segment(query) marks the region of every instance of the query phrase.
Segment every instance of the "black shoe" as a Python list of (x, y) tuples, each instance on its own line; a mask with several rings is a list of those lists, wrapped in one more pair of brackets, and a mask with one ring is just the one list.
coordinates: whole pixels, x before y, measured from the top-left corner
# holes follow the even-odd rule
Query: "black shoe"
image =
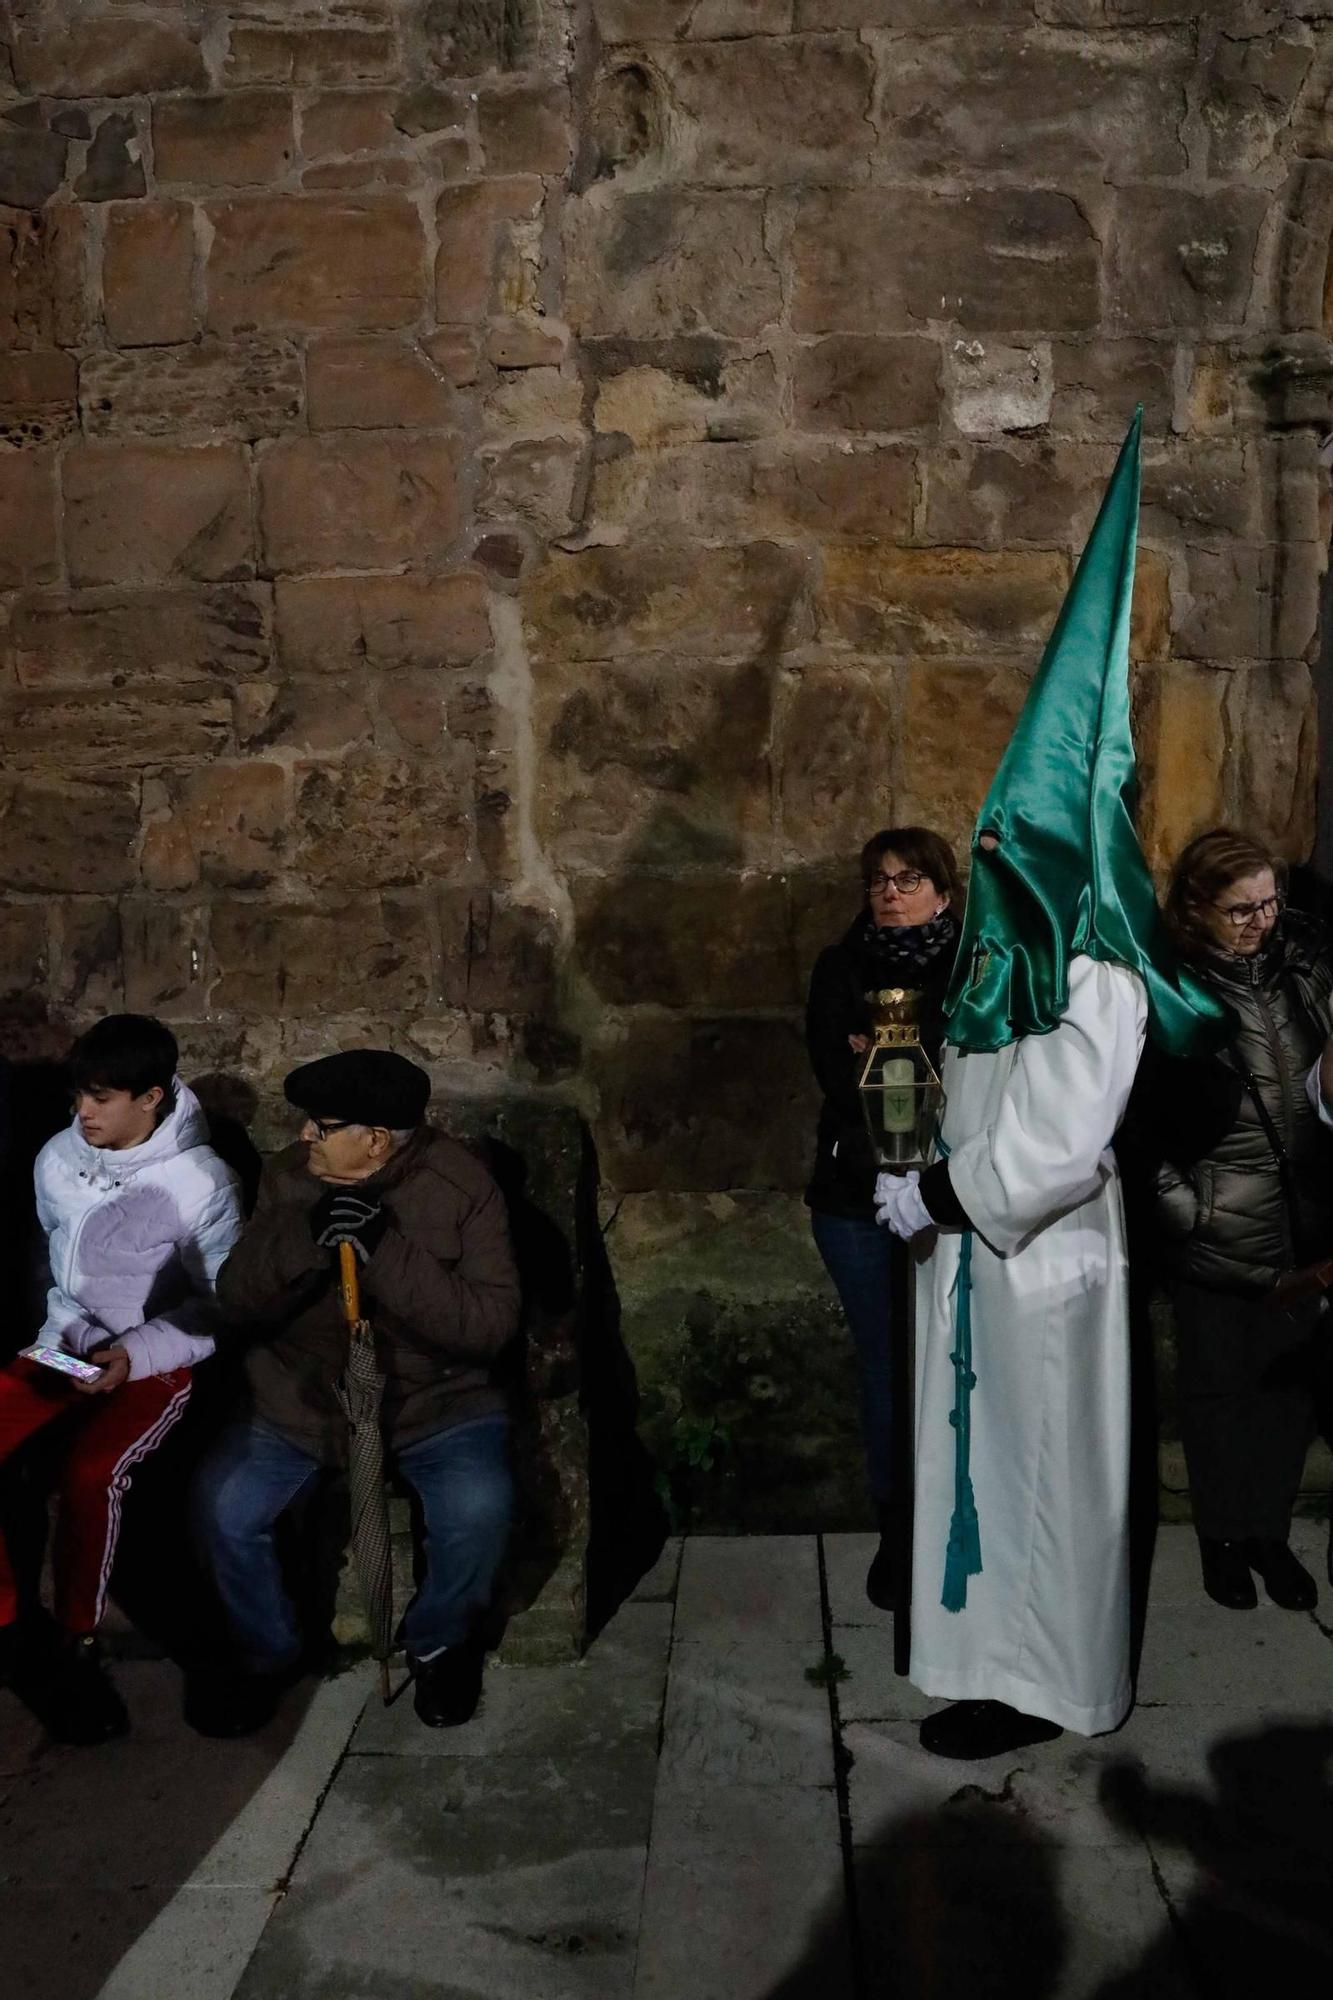
[(31, 1685), (24, 1697), (54, 1739), (67, 1745), (93, 1746), (129, 1732), (130, 1722), (125, 1705), (103, 1668), (98, 1641), (94, 1634), (68, 1635), (57, 1649), (49, 1678), (41, 1690)]
[(990, 1700), (963, 1700), (923, 1720), (918, 1735), (922, 1747), (933, 1754), (956, 1760), (978, 1760), (1007, 1753), (1032, 1744), (1053, 1740), (1063, 1734), (1061, 1727), (1043, 1718), (1026, 1715), (1001, 1702)]
[(272, 1719), (286, 1690), (293, 1684), (293, 1670), (270, 1673), (247, 1673), (235, 1668), (196, 1668), (185, 1677), (184, 1716), (188, 1725), (201, 1735), (217, 1738), (235, 1738), (255, 1733)]
[(1228, 1608), (1251, 1609), (1257, 1605), (1257, 1596), (1243, 1544), (1236, 1541), (1220, 1540), (1199, 1536), (1199, 1545), (1203, 1582), (1206, 1593), (1216, 1602)]
[(54, 1676), (62, 1639), (60, 1630), (48, 1612), (42, 1611), (22, 1615), (18, 1620), (0, 1628), (0, 1685), (8, 1685), (26, 1702), (32, 1694), (40, 1695), (48, 1686)]
[(427, 1726), (435, 1728), (461, 1725), (470, 1720), (475, 1713), (480, 1697), (484, 1664), (484, 1648), (470, 1641), (449, 1648), (425, 1661), (410, 1661), (415, 1683), (414, 1705), (417, 1716)]
[(1282, 1608), (1297, 1611), (1314, 1610), (1318, 1600), (1317, 1586), (1314, 1579), (1298, 1560), (1286, 1542), (1273, 1539), (1248, 1541), (1240, 1545), (1246, 1562), (1260, 1577), (1272, 1602)]

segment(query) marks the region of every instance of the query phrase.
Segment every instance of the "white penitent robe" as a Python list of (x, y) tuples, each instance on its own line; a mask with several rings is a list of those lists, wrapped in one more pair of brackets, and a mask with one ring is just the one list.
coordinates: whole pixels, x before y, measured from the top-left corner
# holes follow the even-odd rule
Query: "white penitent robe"
[(971, 1464), (983, 1570), (969, 1578), (965, 1608), (944, 1610), (940, 1599), (954, 1498), (954, 1298), (963, 1232), (945, 1229), (917, 1273), (916, 1462), (911, 1678), (926, 1693), (951, 1699), (994, 1699), (1087, 1735), (1114, 1728), (1130, 1704), (1128, 1566), (1129, 1358), (1126, 1254), (1119, 1182), (1109, 1145), (1127, 1102), (1143, 1043), (1147, 1015), (1143, 982), (1128, 969), (1079, 956), (1071, 962), (1068, 1009), (1056, 1029), (984, 1055), (945, 1049), (943, 1133), (954, 1191), (973, 1224)]

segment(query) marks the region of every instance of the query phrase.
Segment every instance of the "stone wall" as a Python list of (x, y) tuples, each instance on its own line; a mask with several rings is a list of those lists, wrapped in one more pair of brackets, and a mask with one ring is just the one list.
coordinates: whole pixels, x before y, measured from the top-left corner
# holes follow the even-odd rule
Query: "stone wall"
[(1160, 863), (1195, 829), (1227, 813), (1302, 855), (1312, 835), (1317, 594), (1328, 539), (1316, 445), (1333, 403), (1325, 296), (1333, 215), (1333, 0), (239, 0), (230, 5), (19, 0), (0, 78), (0, 590), (5, 611), (3, 832), (7, 885), (0, 954), (12, 1046), (52, 1046), (94, 1013), (125, 1004), (170, 1018), (187, 1058), (276, 1136), (275, 1082), (290, 1064), (340, 1041), (391, 1040), (430, 1066), (445, 1097), (549, 1097), (581, 1109), (597, 1137), (610, 1245), (653, 1440), (707, 1513), (736, 1519), (747, 1489), (773, 1493), (772, 1518), (846, 1515), (856, 1491), (845, 1359), (799, 1211), (812, 1111), (798, 1024), (808, 963), (856, 903), (849, 857), (874, 825), (923, 816), (961, 840), (1008, 730), (1134, 402), (1146, 408), (1145, 501), (1134, 651), (1147, 844)]

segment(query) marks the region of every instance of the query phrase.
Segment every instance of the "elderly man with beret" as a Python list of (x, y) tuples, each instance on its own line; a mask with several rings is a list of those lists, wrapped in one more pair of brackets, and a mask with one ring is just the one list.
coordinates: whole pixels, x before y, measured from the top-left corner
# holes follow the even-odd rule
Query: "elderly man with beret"
[(492, 1368), (519, 1325), (519, 1285), (501, 1192), (470, 1150), (424, 1123), (431, 1082), (419, 1067), (388, 1051), (359, 1048), (306, 1064), (285, 1078), (285, 1096), (306, 1116), (298, 1142), (268, 1163), (254, 1215), (218, 1277), (218, 1298), (243, 1338), (251, 1408), (204, 1462), (196, 1488), (197, 1521), (235, 1641), (238, 1671), (195, 1680), (186, 1715), (204, 1734), (239, 1735), (264, 1724), (299, 1668), (304, 1645), (274, 1552), (274, 1523), (325, 1467), (346, 1463), (347, 1423), (334, 1393), (348, 1344), (336, 1279), (338, 1247), (354, 1246), (384, 1385), (382, 1424), (393, 1463), (421, 1500), (425, 1527), (425, 1574), (402, 1623), (420, 1719), (433, 1727), (466, 1722), (479, 1698), (484, 1649), (476, 1631), (504, 1552), (511, 1509), (507, 1416)]

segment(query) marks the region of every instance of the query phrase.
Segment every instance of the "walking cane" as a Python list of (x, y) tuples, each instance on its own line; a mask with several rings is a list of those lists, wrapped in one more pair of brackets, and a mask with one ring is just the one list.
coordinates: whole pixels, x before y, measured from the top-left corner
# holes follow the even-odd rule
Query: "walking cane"
[(352, 1545), (374, 1654), (379, 1663), (381, 1695), (386, 1707), (390, 1700), (388, 1659), (393, 1637), (393, 1589), (390, 1529), (384, 1487), (384, 1449), (379, 1417), (384, 1383), (378, 1370), (371, 1327), (362, 1315), (356, 1253), (350, 1242), (339, 1244), (340, 1295), (349, 1338), (344, 1374), (334, 1390), (349, 1424), (348, 1476)]

